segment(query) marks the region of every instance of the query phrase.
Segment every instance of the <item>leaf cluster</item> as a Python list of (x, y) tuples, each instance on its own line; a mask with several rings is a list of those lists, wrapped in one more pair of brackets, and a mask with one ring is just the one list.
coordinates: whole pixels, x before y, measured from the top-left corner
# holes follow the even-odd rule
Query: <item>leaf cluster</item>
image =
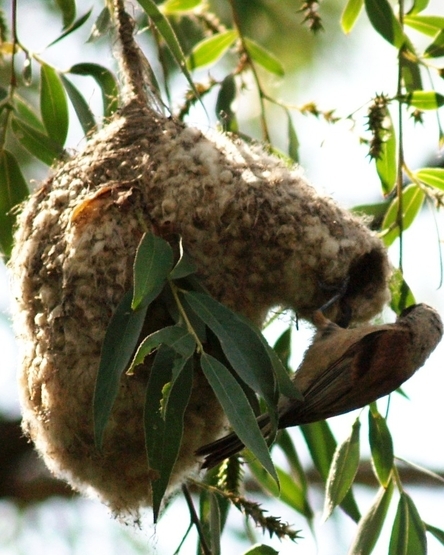
[[(139, 244), (134, 263), (133, 289), (125, 294), (115, 311), (106, 332), (96, 383), (94, 398), (94, 427), (97, 449), (102, 448), (105, 429), (115, 401), (123, 371), (130, 375), (151, 355), (152, 359), (146, 391), (144, 415), (145, 440), (149, 466), (152, 476), (153, 510), (156, 521), (181, 444), (183, 432), (183, 417), (190, 397), (194, 371), (202, 371), (211, 386), (233, 429), (275, 481), (279, 481), (266, 444), (256, 419), (257, 395), (263, 400), (272, 422), (277, 423), (277, 401), (281, 392), (294, 397), (300, 396), (279, 359), (251, 323), (219, 303), (202, 290), (202, 286), (192, 278), (195, 267), (182, 248), (178, 262), (174, 263), (173, 250), (167, 241), (151, 233), (146, 233)], [(150, 306), (158, 298), (164, 299), (174, 325), (160, 328), (144, 338), (141, 334), (145, 321), (150, 318)], [(220, 357), (210, 354), (212, 337), (217, 338)]]

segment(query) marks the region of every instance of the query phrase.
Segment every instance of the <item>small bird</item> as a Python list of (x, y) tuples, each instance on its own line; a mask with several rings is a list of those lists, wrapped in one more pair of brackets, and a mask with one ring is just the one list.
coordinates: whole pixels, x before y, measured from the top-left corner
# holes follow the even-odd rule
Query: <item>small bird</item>
[[(278, 429), (314, 422), (342, 414), (365, 406), (397, 389), (421, 367), (440, 341), (443, 334), (443, 323), (437, 311), (425, 304), (417, 304), (409, 307), (402, 312), (395, 323), (380, 325), (368, 325), (350, 329), (344, 329), (327, 319), (319, 309), (314, 313), (313, 320), (317, 330), (312, 343), (305, 353), (303, 360), (292, 380), (304, 397), (304, 401), (282, 398), (278, 408)], [(202, 447), (195, 453), (199, 457), (205, 457), (201, 468), (211, 468), (242, 450), (244, 446), (234, 432)], [(271, 433), (270, 418), (265, 414), (258, 418), (258, 423), (265, 438)]]

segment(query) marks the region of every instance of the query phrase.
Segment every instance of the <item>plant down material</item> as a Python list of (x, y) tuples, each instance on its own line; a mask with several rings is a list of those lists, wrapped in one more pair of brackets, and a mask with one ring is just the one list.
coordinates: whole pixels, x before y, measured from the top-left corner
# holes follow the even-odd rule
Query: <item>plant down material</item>
[[(216, 299), (260, 325), (269, 309), (279, 304), (307, 318), (349, 278), (348, 288), (340, 303), (326, 312), (332, 320), (340, 321), (345, 310), (355, 322), (366, 321), (379, 312), (388, 298), (389, 264), (381, 242), (360, 220), (308, 185), (298, 168), (290, 168), (260, 147), (217, 133), (208, 135), (167, 117), (150, 107), (140, 86), (128, 87), (122, 111), (88, 142), (84, 150), (59, 167), (26, 202), (19, 217), (11, 263), (15, 301), (15, 326), (22, 343), (20, 386), (24, 428), (53, 473), (68, 480), (75, 489), (96, 495), (118, 515), (137, 514), (139, 509), (151, 503), (149, 484), (152, 477), (146, 458), (142, 420), (149, 361), (132, 376), (123, 375), (100, 453), (94, 446), (92, 402), (103, 340), (109, 320), (126, 291), (132, 287), (132, 271), (136, 248), (146, 229), (166, 238), (181, 236), (186, 250), (196, 265), (202, 282)], [(169, 492), (198, 469), (197, 448), (222, 436), (227, 426), (226, 418), (203, 375), (197, 371), (184, 423), (184, 439), (170, 482)], [(148, 311), (144, 335), (170, 324), (172, 318), (159, 300)], [(124, 44), (123, 68), (127, 81), (134, 85), (126, 63)]]

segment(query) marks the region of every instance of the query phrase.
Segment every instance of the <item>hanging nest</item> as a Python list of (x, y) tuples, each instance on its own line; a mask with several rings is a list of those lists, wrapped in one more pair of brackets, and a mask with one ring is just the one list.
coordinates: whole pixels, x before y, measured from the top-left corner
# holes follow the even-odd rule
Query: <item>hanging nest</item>
[[(105, 128), (90, 138), (84, 150), (59, 167), (24, 205), (19, 219), (11, 261), (15, 302), (14, 324), (21, 341), (20, 390), (24, 428), (52, 472), (80, 491), (95, 494), (117, 514), (136, 514), (140, 508), (151, 504), (150, 475), (145, 452), (142, 418), (149, 364), (132, 376), (124, 375), (106, 431), (101, 453), (94, 446), (92, 401), (103, 340), (110, 319), (125, 292), (132, 288), (132, 271), (136, 249), (145, 229), (167, 238), (181, 236), (184, 247), (197, 266), (199, 278), (216, 299), (260, 325), (270, 308), (280, 305), (308, 318), (348, 279), (348, 288), (340, 303), (331, 308), (328, 316), (339, 322), (347, 311), (355, 322), (366, 321), (379, 312), (388, 299), (389, 264), (382, 244), (363, 222), (308, 185), (298, 167), (291, 168), (261, 148), (218, 133), (206, 135), (158, 112), (147, 103), (139, 56), (127, 33), (123, 43), (123, 72), (128, 84), (123, 108)], [(228, 428), (225, 416), (204, 377), (196, 371), (190, 402), (185, 414), (183, 443), (171, 478), (169, 491), (173, 491), (186, 476), (198, 470), (195, 449), (218, 438)], [(149, 309), (144, 335), (171, 323), (169, 314), (160, 301)]]

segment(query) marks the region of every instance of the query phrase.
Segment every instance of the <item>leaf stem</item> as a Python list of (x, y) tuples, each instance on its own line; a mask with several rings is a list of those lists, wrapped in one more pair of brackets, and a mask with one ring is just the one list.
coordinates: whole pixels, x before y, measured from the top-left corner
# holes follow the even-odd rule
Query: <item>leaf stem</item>
[(179, 289), (171, 279), (169, 279), (168, 282), (170, 286), (172, 293), (179, 311), (186, 325), (188, 331), (192, 336), (195, 341), (197, 346), (196, 350), (201, 355), (204, 351), (203, 346), (190, 321), (179, 297)]

